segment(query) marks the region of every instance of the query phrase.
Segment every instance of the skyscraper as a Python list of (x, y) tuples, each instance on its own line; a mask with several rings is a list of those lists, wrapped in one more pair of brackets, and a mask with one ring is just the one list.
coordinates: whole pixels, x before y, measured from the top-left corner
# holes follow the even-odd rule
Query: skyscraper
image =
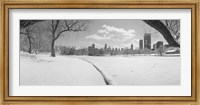
[(133, 50), (133, 44), (131, 44), (131, 50)]
[(145, 33), (144, 36), (144, 48), (149, 49), (151, 49), (151, 34), (149, 33)]
[(95, 44), (92, 44), (92, 46), (89, 46), (88, 49), (88, 55), (92, 55), (91, 56), (95, 55)]
[(104, 50), (107, 50), (107, 44), (105, 44)]
[(96, 49), (95, 48), (95, 44), (92, 44), (92, 48)]
[(139, 42), (139, 49), (143, 49), (143, 41), (142, 38)]
[(109, 45), (108, 51), (111, 51), (111, 47)]

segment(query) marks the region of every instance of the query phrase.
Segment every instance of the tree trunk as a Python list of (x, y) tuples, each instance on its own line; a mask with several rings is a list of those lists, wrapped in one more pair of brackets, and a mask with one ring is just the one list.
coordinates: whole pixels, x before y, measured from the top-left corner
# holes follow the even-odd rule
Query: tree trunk
[(29, 54), (31, 54), (31, 41), (30, 36), (28, 36), (29, 44)]
[(54, 47), (55, 41), (56, 40), (52, 39), (51, 48), (51, 57), (55, 57), (55, 48)]
[(165, 25), (159, 20), (144, 20), (145, 24), (146, 23), (161, 33), (170, 46), (179, 47), (181, 46), (174, 40), (174, 39), (172, 35)]

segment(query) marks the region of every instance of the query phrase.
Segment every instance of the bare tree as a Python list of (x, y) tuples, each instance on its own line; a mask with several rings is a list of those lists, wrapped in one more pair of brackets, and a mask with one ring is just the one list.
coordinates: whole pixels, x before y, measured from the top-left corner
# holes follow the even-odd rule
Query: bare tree
[(30, 26), (35, 24), (36, 23), (44, 21), (45, 20), (20, 20), (20, 29), (23, 29)]
[(76, 32), (85, 30), (88, 22), (85, 20), (52, 20), (51, 23), (51, 31), (52, 35), (51, 50), (51, 56), (54, 57), (55, 57), (55, 50), (54, 45), (55, 47), (55, 41), (65, 32)]
[[(168, 27), (167, 26), (169, 25), (165, 25), (161, 20), (143, 20), (143, 21), (155, 29), (161, 33), (170, 46), (179, 47), (180, 47), (180, 45), (173, 36)], [(180, 27), (180, 24), (179, 22), (179, 26)], [(181, 29), (179, 28), (179, 30)], [(177, 26), (178, 28), (178, 25)], [(180, 37), (180, 34), (179, 35)]]
[(32, 48), (32, 46), (35, 40), (34, 35), (36, 32), (36, 28), (35, 28), (31, 26), (27, 26), (24, 30), (25, 31), (21, 31), (20, 29), (20, 34), (27, 36), (25, 37), (25, 41), (28, 41), (29, 45), (29, 51), (28, 49), (29, 54), (31, 54)]
[(180, 20), (161, 20), (165, 25), (171, 33), (174, 38), (176, 42), (181, 43), (179, 42), (180, 34)]

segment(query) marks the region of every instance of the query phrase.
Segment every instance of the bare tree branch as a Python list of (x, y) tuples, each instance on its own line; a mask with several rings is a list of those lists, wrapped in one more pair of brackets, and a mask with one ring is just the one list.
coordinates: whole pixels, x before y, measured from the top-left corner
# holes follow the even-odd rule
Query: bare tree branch
[(24, 30), (24, 32), (21, 31), (22, 29), (20, 31), (20, 34), (22, 34), (26, 36), (28, 38), (24, 41), (27, 41), (28, 39), (29, 47), (29, 53), (31, 53), (32, 48), (32, 44), (35, 43), (35, 38), (33, 36), (36, 32), (34, 31), (36, 31), (34, 27), (30, 26), (27, 26)]
[[(175, 39), (170, 31), (167, 27), (166, 25), (165, 27), (165, 24), (159, 20), (143, 20), (143, 21), (155, 29), (161, 33), (167, 42), (168, 42), (170, 46), (179, 47), (180, 47), (180, 44), (175, 41)], [(168, 22), (168, 24), (171, 24), (171, 22)]]
[(85, 30), (85, 28), (87, 25), (86, 21), (84, 20), (61, 20), (63, 21), (59, 20), (61, 21), (57, 20), (52, 20), (51, 25), (52, 35), (53, 37), (51, 47), (51, 56), (53, 56), (54, 58), (55, 54), (54, 43), (64, 32), (76, 32)]

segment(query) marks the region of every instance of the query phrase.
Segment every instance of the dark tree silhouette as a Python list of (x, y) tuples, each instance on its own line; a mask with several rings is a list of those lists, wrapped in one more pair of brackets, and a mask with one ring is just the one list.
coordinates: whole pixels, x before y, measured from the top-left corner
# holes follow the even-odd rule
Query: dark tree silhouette
[(143, 21), (155, 29), (161, 33), (167, 42), (168, 42), (169, 46), (180, 47), (180, 45), (175, 39), (168, 28), (167, 28), (165, 24), (159, 20), (143, 20)]
[(76, 32), (85, 30), (85, 29), (87, 25), (87, 21), (85, 20), (53, 20), (52, 19), (50, 28), (52, 36), (51, 49), (51, 56), (54, 57), (55, 57), (55, 50), (54, 45), (55, 47), (55, 42), (63, 33), (68, 31), (69, 32)]
[(171, 33), (172, 35), (175, 39), (175, 42), (176, 40), (179, 44), (180, 34), (180, 20), (161, 20), (165, 25)]
[[(180, 36), (180, 32), (178, 35), (177, 33), (175, 39), (170, 31), (170, 28), (171, 27), (167, 27), (172, 25), (174, 25), (169, 23), (171, 22), (167, 21), (163, 22), (160, 20), (143, 20), (143, 21), (155, 29), (161, 33), (170, 46), (179, 47), (180, 47), (180, 44), (175, 40), (178, 40)], [(34, 24), (38, 22), (45, 21), (43, 20), (21, 20), (20, 23), (20, 28), (26, 28), (26, 27)], [(177, 27), (180, 27), (180, 23), (178, 24), (179, 26)], [(171, 30), (173, 32), (178, 32), (176, 31), (175, 31)], [(175, 29), (173, 28), (171, 28), (171, 29)]]
[(23, 29), (34, 24), (45, 20), (20, 20), (20, 29)]
[(30, 26), (27, 26), (24, 30), (24, 32), (20, 31), (20, 34), (22, 34), (26, 36), (27, 36), (25, 40), (26, 42), (28, 39), (29, 47), (29, 51), (28, 51), (30, 55), (32, 50), (32, 45), (34, 42), (35, 41), (33, 35), (34, 35), (36, 31), (34, 30), (36, 29)]

